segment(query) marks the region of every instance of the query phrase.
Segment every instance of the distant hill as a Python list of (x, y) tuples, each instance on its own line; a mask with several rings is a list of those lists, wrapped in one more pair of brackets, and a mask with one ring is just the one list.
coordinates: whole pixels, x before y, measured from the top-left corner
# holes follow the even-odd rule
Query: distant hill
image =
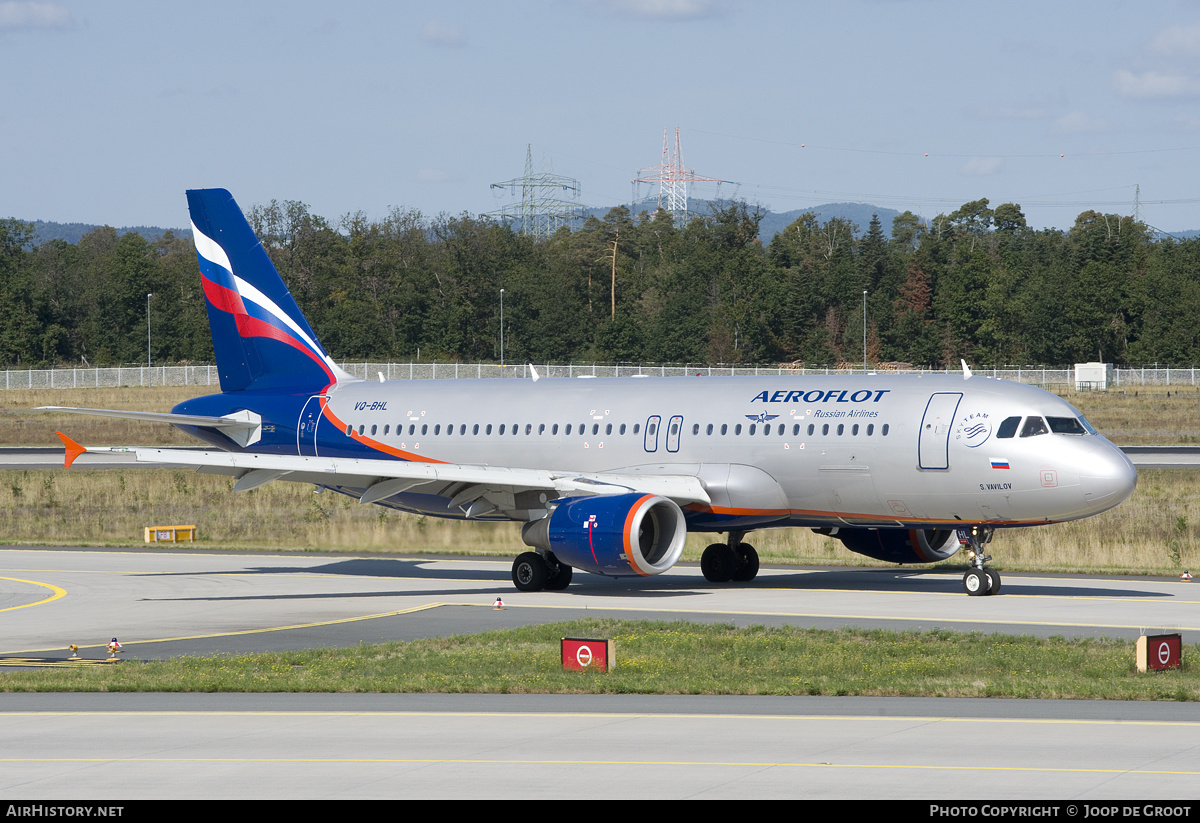
[[(760, 225), (759, 238), (764, 245), (769, 244), (776, 234), (784, 229), (802, 215), (811, 211), (817, 215), (819, 224), (823, 224), (834, 218), (840, 218), (856, 225), (858, 237), (865, 233), (873, 215), (878, 214), (885, 236), (890, 238), (893, 219), (901, 213), (897, 210), (859, 203), (828, 203), (807, 208), (780, 213), (766, 211)], [(724, 207), (728, 201), (710, 201), (692, 198), (689, 202), (689, 213), (700, 215), (708, 214), (712, 208)], [(634, 216), (643, 211), (653, 212), (657, 204), (657, 200), (645, 200), (630, 207)], [(605, 208), (585, 209), (585, 214), (603, 219), (609, 209)]]
[(866, 233), (873, 215), (878, 215), (885, 238), (891, 238), (893, 220), (902, 213), (897, 210), (859, 203), (829, 203), (808, 208), (779, 213), (768, 212), (760, 224), (760, 238), (764, 245), (769, 243), (774, 236), (808, 211), (815, 213), (819, 223), (823, 224), (834, 218), (841, 218), (857, 226), (856, 237)]
[[(82, 237), (100, 227), (96, 225), (79, 223), (61, 223), (37, 220), (31, 221), (35, 231), (35, 246), (54, 240), (63, 240), (71, 244), (77, 244)], [(116, 228), (116, 233), (120, 236), (131, 232), (140, 234), (151, 242), (159, 240), (167, 230), (159, 227), (136, 226)], [(191, 237), (191, 229), (172, 228), (171, 231), (178, 236)]]

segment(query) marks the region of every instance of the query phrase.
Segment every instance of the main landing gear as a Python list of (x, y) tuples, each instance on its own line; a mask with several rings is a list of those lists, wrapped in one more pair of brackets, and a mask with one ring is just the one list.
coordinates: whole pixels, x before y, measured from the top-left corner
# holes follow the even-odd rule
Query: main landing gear
[(517, 589), (523, 592), (532, 592), (544, 590), (559, 591), (566, 589), (572, 579), (572, 567), (561, 563), (552, 553), (525, 552), (519, 555), (514, 561), (512, 569), (512, 579)]
[(994, 527), (974, 526), (970, 531), (968, 554), (972, 568), (964, 574), (963, 587), (969, 596), (981, 596), (998, 594), (1001, 587), (1001, 576), (993, 569), (984, 565), (993, 558), (984, 554), (984, 547), (993, 539)]
[(709, 545), (703, 552), (701, 560), (701, 569), (706, 579), (711, 582), (748, 582), (755, 578), (759, 569), (759, 560), (757, 552), (752, 545), (740, 541), (746, 532), (731, 532), (727, 543), (717, 543)]

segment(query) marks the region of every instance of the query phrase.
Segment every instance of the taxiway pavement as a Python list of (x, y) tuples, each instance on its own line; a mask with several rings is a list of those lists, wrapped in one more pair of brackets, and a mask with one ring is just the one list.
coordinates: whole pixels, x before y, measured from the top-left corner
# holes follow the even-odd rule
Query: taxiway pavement
[[(730, 798), (769, 797), (1101, 800), (1106, 799), (1187, 800), (1200, 782), (1200, 706), (1195, 704), (1064, 701), (564, 695), (0, 694), (0, 793), (13, 798), (358, 798), (379, 797)], [(847, 625), (1135, 638), (1142, 629), (1180, 629), (1188, 643), (1200, 636), (1200, 586), (1173, 579), (1006, 574), (1001, 595), (976, 599), (961, 593), (961, 572), (935, 570), (766, 568), (751, 585), (710, 585), (692, 565), (649, 580), (616, 581), (580, 575), (567, 592), (517, 593), (509, 580), (510, 561), (471, 558), (222, 553), (209, 551), (5, 548), (0, 554), (0, 676), (11, 666), (64, 660), (68, 643), (78, 643), (85, 658), (101, 659), (108, 639), (118, 637), (128, 659), (351, 644), (486, 630), (593, 614), (754, 624)]]

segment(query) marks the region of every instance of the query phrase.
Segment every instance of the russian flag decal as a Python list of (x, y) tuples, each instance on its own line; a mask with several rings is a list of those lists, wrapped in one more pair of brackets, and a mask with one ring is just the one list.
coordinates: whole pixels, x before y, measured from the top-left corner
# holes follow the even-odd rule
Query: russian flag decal
[(990, 464), (992, 469), (1009, 469), (1010, 465), (1007, 459), (990, 458)]

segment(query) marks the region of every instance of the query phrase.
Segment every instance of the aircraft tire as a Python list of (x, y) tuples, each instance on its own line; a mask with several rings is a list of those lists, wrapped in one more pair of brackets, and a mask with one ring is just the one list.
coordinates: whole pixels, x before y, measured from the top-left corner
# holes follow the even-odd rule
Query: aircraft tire
[(984, 570), (972, 568), (965, 573), (963, 579), (963, 587), (967, 594), (971, 596), (981, 596), (989, 594), (990, 579)]
[(545, 589), (549, 591), (561, 591), (566, 589), (572, 581), (573, 573), (572, 567), (559, 563), (556, 570), (552, 571), (545, 585)]
[(745, 543), (739, 543), (734, 546), (734, 551), (738, 564), (732, 576), (732, 580), (739, 582), (749, 582), (757, 576), (760, 564), (757, 552), (751, 544)]
[(514, 561), (512, 569), (512, 577), (514, 584), (519, 591), (526, 592), (536, 592), (545, 588), (549, 579), (549, 569), (544, 558), (536, 552), (526, 552), (519, 555)]
[(987, 593), (989, 596), (994, 595), (999, 593), (1001, 586), (1001, 578), (998, 572), (990, 568), (985, 568), (984, 570), (989, 580), (989, 587)]
[(710, 544), (703, 552), (701, 560), (701, 568), (704, 576), (709, 582), (721, 583), (730, 581), (738, 566), (738, 559), (735, 553), (726, 543)]

